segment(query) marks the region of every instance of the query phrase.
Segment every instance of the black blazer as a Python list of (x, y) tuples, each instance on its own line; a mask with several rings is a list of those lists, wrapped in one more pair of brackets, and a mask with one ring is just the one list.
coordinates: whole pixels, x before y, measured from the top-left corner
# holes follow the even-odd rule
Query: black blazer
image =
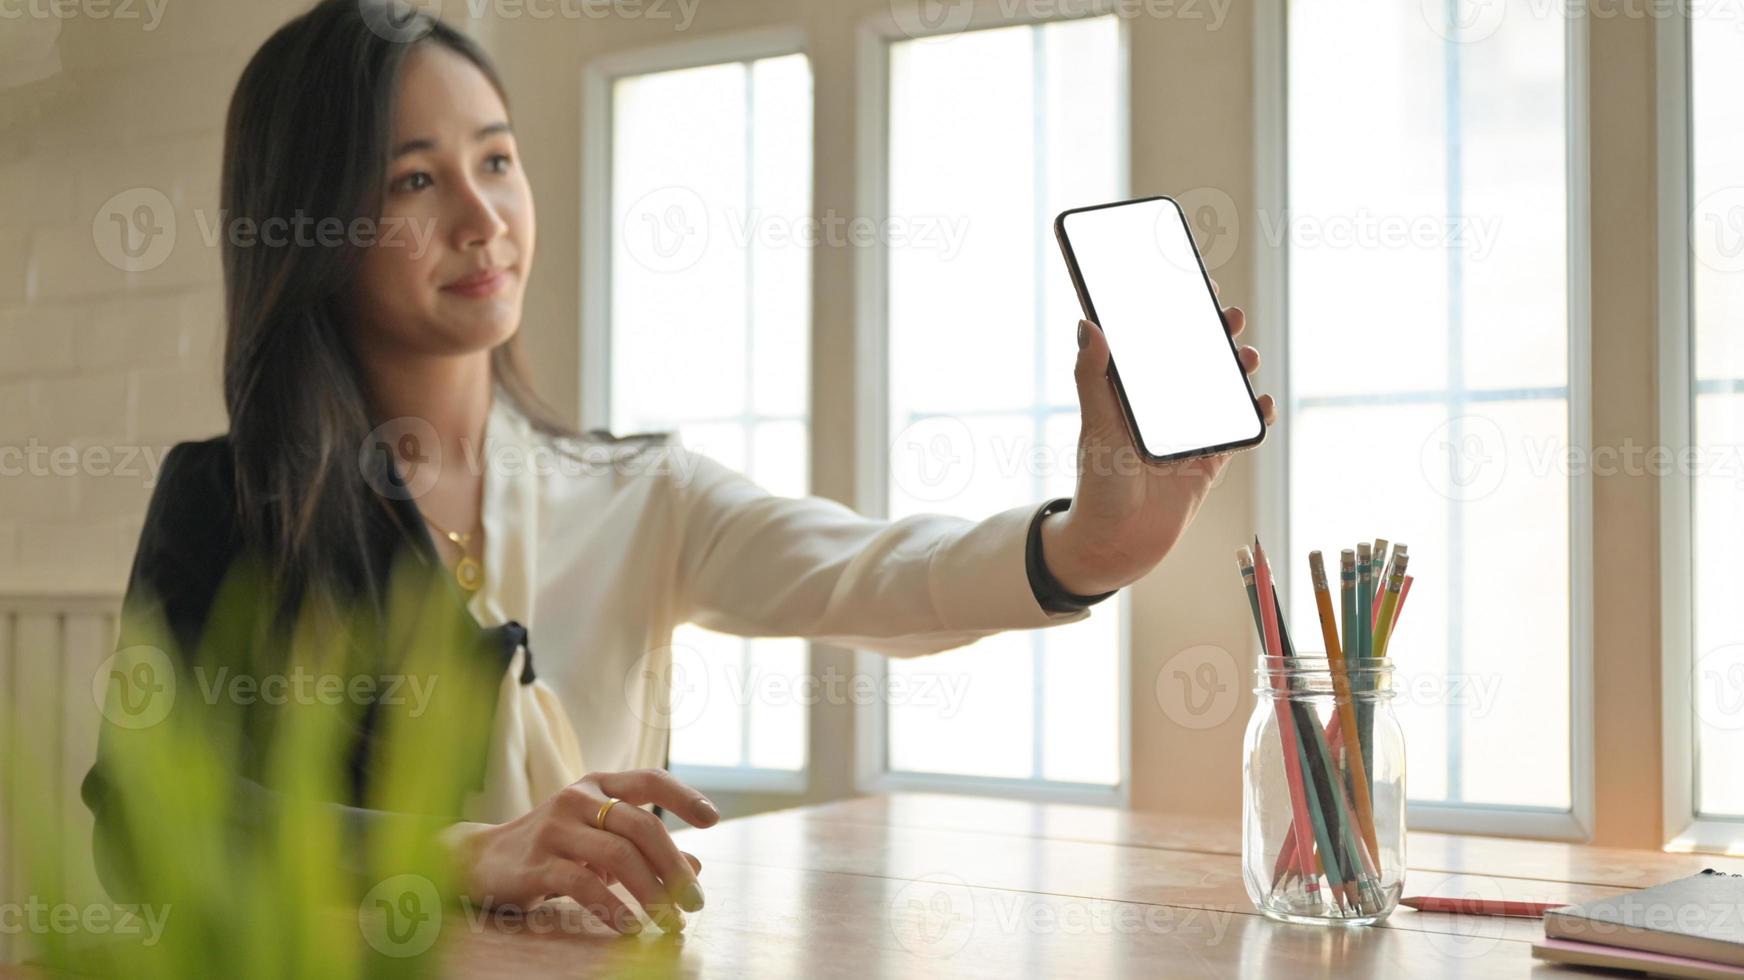
[[(221, 588), (232, 590), (239, 579), (231, 574), (245, 554), (236, 515), (232, 454), (227, 436), (204, 441), (178, 444), (167, 454), (150, 503), (131, 570), (121, 616), (117, 650), (153, 641), (147, 627), (160, 621), (172, 636), (179, 676), (174, 710), (198, 706), (198, 689), (188, 674), (208, 632), (210, 615)], [(95, 818), (93, 852), (99, 875), (115, 901), (137, 900), (142, 888), (125, 839), (125, 800), (108, 768), (114, 764), (114, 740), (129, 734), (106, 722), (99, 737), (98, 758), (82, 783), (81, 796)], [(360, 876), (367, 871), (358, 844), (387, 821), (405, 821), (407, 830), (432, 829), (457, 819), (457, 810), (434, 814), (390, 814), (365, 808), (377, 711), (366, 705), (349, 752), (344, 798), (326, 801), (341, 817), (347, 848), (334, 859), (343, 868)], [(394, 563), (411, 559), (440, 568), (434, 544), (413, 500), (382, 496), (388, 506), (370, 518), (367, 545), (356, 569), (362, 579), (384, 588)], [(255, 765), (261, 745), (248, 743), (253, 733), (243, 730), (233, 789), (232, 822), (241, 827), (264, 827), (282, 797), (263, 783)], [(532, 653), (525, 628), (517, 622), (486, 629), (465, 613), (478, 656), (494, 662), (489, 674), (500, 679), (519, 645), (529, 645), (521, 683), (534, 680)], [(271, 602), (240, 603), (251, 622), (222, 624), (226, 636), (257, 635)], [(479, 783), (489, 731), (477, 733), (478, 759), (452, 761), (472, 769), (474, 789)], [(477, 694), (486, 718), (495, 705), (495, 686)], [(451, 577), (441, 575), (462, 614), (466, 605)], [(225, 591), (225, 615), (230, 618), (233, 592)]]

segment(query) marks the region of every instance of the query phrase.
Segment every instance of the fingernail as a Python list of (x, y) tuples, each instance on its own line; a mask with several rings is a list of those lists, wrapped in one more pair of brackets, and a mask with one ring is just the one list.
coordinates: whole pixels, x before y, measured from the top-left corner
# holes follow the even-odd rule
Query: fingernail
[(705, 798), (698, 801), (698, 806), (707, 814), (719, 819), (720, 813), (712, 802)]
[(680, 899), (681, 907), (687, 911), (700, 911), (704, 906), (704, 896), (699, 884), (695, 882), (689, 882), (683, 887)]
[(1087, 330), (1088, 322), (1084, 320), (1080, 320), (1077, 332), (1077, 338), (1078, 348), (1081, 350), (1085, 348), (1087, 341)]

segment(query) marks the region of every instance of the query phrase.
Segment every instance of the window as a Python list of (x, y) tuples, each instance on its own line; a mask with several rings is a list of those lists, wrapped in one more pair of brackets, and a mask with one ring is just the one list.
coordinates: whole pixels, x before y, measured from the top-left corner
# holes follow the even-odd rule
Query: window
[[(1561, 9), (1514, 0), (1477, 7), (1455, 0), (1402, 4), (1388, 0), (1292, 0), (1287, 18), (1287, 210), (1262, 217), (1260, 232), (1286, 254), (1288, 302), (1287, 518), (1290, 561), (1378, 536), (1409, 544), (1417, 582), (1395, 643), (1397, 710), (1412, 749), (1408, 777), (1413, 804), (1509, 808), (1519, 831), (1528, 812), (1580, 811), (1583, 783), (1571, 738), (1584, 641), (1570, 550), (1584, 547), (1581, 495), (1585, 417), (1570, 389), (1570, 358), (1585, 351), (1585, 328), (1569, 307), (1571, 251), (1585, 246), (1570, 232), (1569, 45)], [(1298, 587), (1291, 596), (1294, 622), (1315, 623), (1312, 591)]]
[[(1078, 412), (1073, 373), (1078, 306), (1050, 230), (1054, 215), (1069, 207), (1118, 199), (1125, 192), (1126, 117), (1118, 22), (1108, 17), (1002, 27), (888, 45), (887, 220), (882, 227), (887, 331), (888, 514), (894, 519), (921, 511), (977, 518), (1073, 491)], [(988, 779), (1110, 787), (1120, 783), (1120, 624), (1123, 594), (1099, 605), (1089, 619), (1065, 627), (1001, 634), (937, 656), (889, 663), (883, 762), (889, 773), (943, 775), (958, 784)]]
[[(676, 430), (686, 445), (742, 472), (777, 495), (803, 496), (808, 488), (810, 263), (803, 233), (811, 208), (812, 78), (805, 56), (796, 54), (619, 77), (612, 87), (609, 422), (615, 431)], [(674, 684), (686, 669), (708, 670), (707, 697), (698, 712), (675, 708), (671, 748), (672, 764), (797, 772), (806, 765), (806, 707), (796, 699), (754, 701), (744, 694), (765, 688), (758, 678), (801, 675), (807, 667), (807, 645), (795, 637), (746, 640), (685, 625), (675, 632)], [(665, 355), (676, 348), (689, 352), (681, 359)]]
[(1688, 263), (1692, 333), (1689, 413), (1697, 463), (1689, 472), (1693, 567), (1690, 689), (1695, 707), (1692, 736), (1694, 772), (1692, 816), (1744, 818), (1744, 771), (1737, 762), (1744, 754), (1744, 609), (1738, 601), (1744, 577), (1736, 562), (1736, 544), (1744, 535), (1744, 474), (1737, 459), (1744, 440), (1744, 206), (1744, 111), (1736, 97), (1744, 78), (1744, 36), (1729, 18), (1692, 15), (1688, 23), (1689, 170)]

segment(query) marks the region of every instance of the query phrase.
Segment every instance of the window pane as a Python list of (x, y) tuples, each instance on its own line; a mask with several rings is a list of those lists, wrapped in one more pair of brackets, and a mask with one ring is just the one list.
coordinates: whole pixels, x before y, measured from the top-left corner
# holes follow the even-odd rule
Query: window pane
[[(618, 431), (676, 430), (686, 445), (744, 473), (774, 493), (799, 497), (808, 488), (810, 259), (805, 234), (811, 203), (812, 92), (809, 65), (801, 54), (621, 78), (613, 90), (611, 310), (611, 425)], [(806, 764), (806, 709), (795, 692), (807, 662), (804, 643), (788, 639), (745, 640), (686, 625), (675, 632), (674, 685), (690, 684), (700, 698), (674, 691), (672, 763), (798, 770)]]
[(1744, 817), (1744, 771), (1736, 761), (1744, 755), (1744, 611), (1737, 598), (1744, 590), (1744, 571), (1737, 566), (1736, 544), (1744, 534), (1744, 474), (1739, 464), (1744, 438), (1744, 204), (1744, 111), (1736, 98), (1744, 79), (1744, 34), (1719, 17), (1690, 17), (1691, 159), (1694, 407), (1693, 435), (1702, 452), (1693, 479), (1694, 632), (1694, 702), (1696, 706), (1696, 810), (1704, 815)]
[[(1060, 210), (1120, 198), (1121, 132), (1117, 21), (1103, 17), (965, 33), (949, 41), (897, 42), (890, 47), (888, 296), (890, 468), (889, 516), (933, 511), (977, 519), (1019, 505), (1073, 492), (1078, 407), (1072, 376), (1078, 306), (1050, 230)], [(1112, 785), (1119, 781), (1118, 627), (1122, 595), (1099, 605), (1088, 620), (1067, 627), (1003, 634), (938, 656), (889, 663), (888, 758), (892, 770)]]
[(1289, 271), (1289, 516), (1293, 622), (1316, 622), (1304, 559), (1310, 549), (1336, 552), (1380, 535), (1411, 546), (1414, 586), (1396, 643), (1398, 712), (1410, 743), (1409, 784), (1413, 800), (1566, 809), (1571, 805), (1566, 120), (1565, 22), (1521, 0), (1509, 0), (1474, 22), (1463, 0), (1400, 4), (1391, 0), (1291, 0), (1288, 25), (1288, 209), (1282, 223)]

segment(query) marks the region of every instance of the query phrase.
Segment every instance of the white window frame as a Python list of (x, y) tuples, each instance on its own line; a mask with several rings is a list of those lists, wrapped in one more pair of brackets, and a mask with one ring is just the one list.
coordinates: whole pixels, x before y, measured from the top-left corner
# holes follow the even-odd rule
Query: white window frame
[[(1689, 23), (1684, 11), (1655, 22), (1656, 72), (1658, 262), (1659, 444), (1679, 448), (1693, 445), (1693, 325), (1689, 222), (1692, 191), (1690, 128)], [(1691, 591), (1693, 556), (1693, 481), (1681, 467), (1671, 467), (1660, 483), (1660, 571), (1663, 798), (1663, 830), (1668, 851), (1744, 850), (1744, 819), (1700, 815), (1695, 806), (1696, 751), (1691, 676), (1694, 665), (1694, 610)]]
[[(1107, 787), (1039, 779), (1019, 779), (889, 770), (888, 761), (888, 707), (880, 699), (855, 711), (855, 786), (861, 793), (878, 794), (907, 791), (934, 791), (1125, 807), (1131, 800), (1131, 603), (1122, 603), (1118, 633), (1118, 782)], [(855, 274), (856, 442), (856, 509), (867, 515), (887, 515), (889, 471), (888, 397), (887, 264), (882, 246), (858, 249)], [(881, 227), (888, 215), (888, 62), (890, 44), (923, 35), (912, 23), (899, 26), (889, 14), (864, 19), (857, 34), (856, 165), (856, 212)], [(942, 23), (933, 34), (1055, 22), (1109, 14), (1112, 4), (1099, 1), (1068, 17), (976, 3), (966, 24)], [(1126, 18), (1118, 19), (1117, 63), (1119, 196), (1130, 197), (1130, 32)], [(882, 691), (887, 679), (887, 657), (866, 651), (855, 651), (855, 669)]]
[[(1566, 810), (1521, 807), (1409, 802), (1406, 815), (1412, 829), (1546, 839), (1585, 840), (1592, 836), (1595, 800), (1593, 692), (1593, 477), (1588, 467), (1569, 475), (1570, 808)], [(1568, 388), (1568, 436), (1571, 450), (1591, 458), (1591, 269), (1587, 17), (1577, 16), (1565, 19), (1566, 76)], [(1287, 79), (1288, 0), (1261, 0), (1256, 11), (1254, 72), (1255, 104), (1255, 202), (1262, 213), (1288, 214)], [(1287, 242), (1274, 249), (1263, 244), (1255, 249), (1256, 344), (1288, 358)], [(1258, 451), (1255, 512), (1262, 535), (1273, 541), (1288, 541), (1288, 420), (1273, 430)], [(1279, 371), (1269, 383), (1280, 406), (1289, 406), (1288, 371)]]
[[(804, 29), (796, 25), (720, 33), (620, 52), (591, 62), (583, 69), (580, 131), (582, 168), (581, 266), (578, 284), (581, 315), (581, 428), (609, 428), (611, 397), (611, 255), (612, 229), (613, 86), (622, 77), (799, 54), (809, 57)], [(673, 765), (674, 775), (700, 790), (799, 795), (808, 789), (814, 754), (808, 750), (805, 765), (796, 770), (727, 766)], [(814, 405), (808, 404), (807, 427), (815, 460)], [(812, 673), (817, 658), (813, 643), (806, 642), (805, 670)], [(808, 339), (815, 345), (816, 331), (814, 302)], [(815, 710), (807, 714), (806, 730), (813, 729)], [(815, 170), (816, 136), (811, 147)], [(808, 382), (814, 402), (817, 392)]]

